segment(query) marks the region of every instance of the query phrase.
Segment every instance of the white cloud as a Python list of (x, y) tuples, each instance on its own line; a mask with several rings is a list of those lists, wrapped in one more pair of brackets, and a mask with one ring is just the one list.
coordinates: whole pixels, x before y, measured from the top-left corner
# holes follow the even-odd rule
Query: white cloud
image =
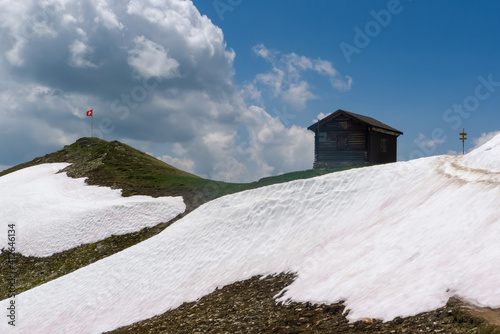
[(33, 85), (35, 86), (30, 86), (25, 88), (26, 93), (26, 99), (31, 102), (36, 103), (39, 99), (43, 99), (47, 96), (51, 95), (52, 91), (49, 87), (40, 85)]
[(128, 63), (133, 68), (141, 75), (144, 77), (160, 77), (168, 79), (179, 76), (178, 69), (180, 64), (174, 59), (169, 57), (166, 50), (162, 46), (147, 39), (143, 36), (134, 38), (135, 48), (129, 51)]
[(270, 50), (262, 44), (258, 44), (252, 48), (254, 53), (264, 59), (272, 65), (272, 71), (265, 73), (257, 74), (251, 85), (246, 85), (250, 91), (246, 94), (249, 96), (261, 96), (254, 93), (257, 91), (261, 92), (258, 87), (266, 87), (270, 89), (273, 96), (279, 98), (285, 103), (298, 110), (302, 110), (306, 108), (307, 102), (318, 97), (312, 92), (311, 85), (302, 78), (305, 71), (312, 71), (319, 75), (326, 76), (330, 81), (333, 88), (340, 91), (346, 91), (350, 89), (352, 84), (352, 78), (348, 76), (342, 77), (329, 61), (318, 59), (313, 59), (293, 53), (282, 55), (276, 51)]
[(58, 12), (63, 7), (56, 1), (43, 1), (39, 3), (32, 1), (13, 2), (6, 0), (0, 0), (0, 28), (5, 29), (1, 33), (5, 39), (0, 49), (6, 56), (11, 65), (16, 66), (20, 66), (24, 64), (23, 54), (28, 41), (43, 38), (48, 39), (52, 39), (56, 37), (58, 33), (56, 28), (51, 23), (50, 18), (53, 14)]
[(327, 116), (327, 114), (321, 112), (321, 113), (318, 114), (316, 118), (316, 119), (311, 120), (315, 123), (319, 121), (317, 120), (321, 120)]
[(336, 76), (335, 77), (331, 77), (330, 79), (332, 86), (333, 87), (340, 91), (346, 91), (351, 89), (352, 83), (353, 81), (351, 77), (346, 75), (345, 78), (345, 80)]
[(93, 52), (93, 49), (82, 42), (76, 39), (69, 47), (70, 53), (70, 58), (69, 63), (71, 66), (84, 68), (87, 67), (91, 67), (95, 68), (97, 67), (94, 63), (84, 58), (89, 55)]
[(290, 128), (286, 128), (278, 117), (273, 118), (262, 108), (255, 106), (251, 106), (245, 113), (246, 122), (252, 141), (245, 147), (246, 151), (252, 158), (261, 175), (266, 176), (296, 170), (308, 169), (312, 167), (313, 158), (314, 134), (306, 129), (294, 126)]
[(2, 106), (0, 113), (4, 113), (8, 110), (16, 110), (19, 106), (19, 104), (16, 100), (16, 95), (9, 91), (4, 91), (0, 93), (0, 102)]
[(23, 63), (23, 59), (21, 54), (23, 49), (26, 42), (24, 40), (18, 39), (10, 50), (5, 52), (6, 57), (10, 64), (14, 66), (21, 66)]
[(330, 79), (332, 86), (340, 91), (346, 91), (351, 89), (352, 83), (353, 81), (351, 77), (347, 75), (343, 77), (340, 74), (337, 70), (333, 68), (332, 64), (330, 62), (321, 60), (317, 60), (314, 65), (314, 70), (320, 74), (327, 75)]
[(277, 52), (268, 49), (262, 44), (257, 44), (259, 45), (255, 45), (252, 50), (254, 51), (254, 53), (266, 60), (272, 63), (276, 62), (275, 61), (275, 57), (277, 53)]
[(230, 156), (226, 156), (223, 160), (216, 162), (214, 169), (215, 171), (214, 178), (218, 180), (224, 180), (228, 182), (241, 182), (241, 180), (249, 180), (249, 176), (255, 174), (250, 173), (246, 165), (240, 162), (236, 159)]
[(327, 61), (319, 60), (315, 62), (314, 67), (314, 68), (318, 73), (328, 75), (334, 77), (339, 75), (338, 70), (334, 69), (331, 63)]
[(287, 90), (283, 92), (282, 97), (283, 101), (290, 105), (294, 106), (298, 109), (301, 110), (305, 109), (306, 103), (310, 100), (318, 98), (310, 92), (310, 88), (308, 83), (304, 81), (299, 82), (301, 83), (295, 84), (291, 84)]
[[(67, 26), (70, 25), (77, 23), (77, 21), (75, 17), (69, 14), (64, 14), (62, 17), (62, 23)], [(84, 31), (80, 28), (77, 28), (82, 32)]]
[(250, 99), (259, 103), (262, 103), (262, 92), (252, 83), (244, 85), (243, 89), (241, 93), (246, 97)]
[(285, 72), (282, 70), (277, 68), (273, 68), (273, 73), (257, 74), (254, 81), (254, 85), (261, 84), (268, 86), (271, 88), (274, 96), (280, 96), (284, 93), (282, 87), (285, 81)]
[(98, 23), (102, 21), (103, 25), (108, 29), (112, 29), (116, 28), (120, 30), (123, 29), (123, 24), (118, 20), (116, 15), (110, 7), (110, 3), (105, 0), (93, 0), (98, 16), (94, 21)]
[[(0, 42), (0, 53), (9, 60), (0, 62), (0, 101), (4, 107), (0, 110), (0, 140), (11, 144), (0, 147), (0, 165), (11, 166), (56, 150), (75, 141), (79, 137), (90, 135), (90, 119), (83, 114), (87, 109), (94, 108), (94, 135), (109, 140), (120, 140), (152, 153), (168, 163), (201, 176), (230, 181), (252, 181), (265, 176), (312, 167), (314, 133), (288, 123), (294, 116), (286, 111), (271, 116), (263, 107), (247, 106), (241, 88), (233, 83), (235, 52), (227, 47), (222, 31), (205, 16), (201, 15), (190, 0), (152, 0), (120, 2), (97, 0), (75, 0), (11, 3), (0, 0)], [(245, 92), (262, 99), (261, 91), (273, 85), (277, 97), (302, 109), (314, 95), (310, 86), (302, 77), (303, 71), (314, 71), (329, 78), (334, 74), (328, 63), (292, 54), (285, 56), (262, 47), (257, 53), (274, 65), (272, 71), (259, 75)], [(34, 23), (33, 12), (43, 19)]]
[(82, 40), (86, 41), (87, 40), (87, 36), (86, 32), (82, 29), (80, 28), (76, 28), (76, 32)]
[(430, 148), (433, 148), (440, 144), (444, 143), (445, 141), (445, 139), (427, 139), (427, 138), (424, 134), (420, 133), (417, 140), (418, 141), (420, 145)]
[(226, 50), (223, 34), (221, 29), (214, 25), (206, 16), (202, 16), (191, 1), (171, 0), (165, 0), (161, 1), (155, 0), (130, 0), (127, 6), (127, 14), (140, 17), (151, 24), (161, 27), (166, 32), (171, 35), (167, 37), (174, 39), (180, 37), (182, 38), (178, 41), (194, 51), (196, 50), (195, 56), (213, 57), (217, 55), (223, 55), (232, 61), (235, 53), (231, 50)]
[(195, 173), (195, 164), (193, 160), (186, 158), (178, 158), (172, 157), (168, 155), (163, 155), (162, 157), (158, 157), (159, 160), (161, 160), (170, 165), (177, 168), (190, 173)]
[(229, 147), (234, 141), (234, 134), (230, 134), (219, 132), (211, 132), (202, 137), (204, 144), (210, 147), (214, 147), (220, 149), (225, 149)]

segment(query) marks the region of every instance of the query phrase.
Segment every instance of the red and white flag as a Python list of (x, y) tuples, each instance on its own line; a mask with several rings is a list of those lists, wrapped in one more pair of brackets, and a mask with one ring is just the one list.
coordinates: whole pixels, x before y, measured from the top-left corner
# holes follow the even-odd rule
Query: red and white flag
[(89, 110), (86, 112), (86, 114), (87, 116), (92, 117), (93, 115), (93, 109)]

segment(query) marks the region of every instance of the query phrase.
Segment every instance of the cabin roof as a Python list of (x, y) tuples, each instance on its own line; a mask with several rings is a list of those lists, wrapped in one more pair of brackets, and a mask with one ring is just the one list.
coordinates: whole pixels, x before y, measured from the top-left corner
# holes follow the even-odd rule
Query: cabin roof
[(367, 125), (378, 128), (394, 132), (400, 134), (404, 133), (394, 128), (375, 119), (370, 117), (354, 113), (339, 109), (338, 110), (322, 119), (307, 128), (312, 131), (316, 131), (318, 123), (325, 123), (343, 114), (356, 120)]

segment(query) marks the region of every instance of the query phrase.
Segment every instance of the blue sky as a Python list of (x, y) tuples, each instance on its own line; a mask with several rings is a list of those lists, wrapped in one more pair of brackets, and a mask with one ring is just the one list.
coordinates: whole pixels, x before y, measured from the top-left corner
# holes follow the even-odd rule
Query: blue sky
[(89, 133), (90, 120), (84, 116), (87, 109), (94, 108), (95, 135), (107, 140), (120, 140), (178, 167), (205, 177), (230, 181), (248, 181), (289, 171), (312, 168), (313, 134), (305, 129), (320, 115), (326, 115), (340, 108), (373, 117), (404, 132), (399, 138), (398, 159), (405, 160), (431, 155), (460, 152), (462, 146), (458, 134), (463, 126), (468, 133), (467, 150), (472, 149), (499, 131), (500, 79), (500, 21), (497, 17), (500, 7), (497, 2), (447, 1), (392, 1), (193, 0), (133, 1), (121, 2), (106, 0), (26, 2), (21, 6), (0, 0), (3, 10), (0, 14), (0, 101), (4, 107), (0, 114), (0, 169), (17, 164), (56, 150)]
[[(463, 114), (445, 112), (456, 104), (463, 104), (466, 97), (474, 96), (480, 75), (487, 80), (491, 74), (493, 82), (500, 82), (500, 21), (497, 16), (500, 6), (498, 2), (444, 1), (286, 1), (236, 1), (232, 11), (223, 6), (216, 10), (218, 2), (194, 1), (200, 12), (210, 17), (224, 31), (227, 44), (236, 51), (236, 82), (250, 81), (255, 72), (263, 70), (261, 59), (257, 59), (250, 51), (253, 45), (260, 43), (284, 53), (294, 52), (298, 54), (330, 61), (338, 71), (353, 78), (352, 90), (340, 93), (333, 91), (319, 78), (311, 78), (311, 83), (318, 98), (309, 102), (306, 110), (298, 114), (294, 122), (307, 127), (318, 113), (328, 114), (340, 108), (375, 117), (403, 131), (404, 135), (399, 138), (399, 159), (405, 160), (422, 154), (431, 155), (461, 150), (457, 127), (465, 127), (470, 139), (479, 138), (481, 134), (499, 130), (500, 118), (500, 85), (494, 87), (495, 91), (476, 107), (474, 98), (467, 101), (472, 112), (465, 109)], [(355, 47), (356, 26), (366, 33), (367, 24), (374, 32), (368, 45), (360, 49), (359, 53), (349, 53), (350, 63), (339, 46), (344, 42)], [(371, 12), (387, 11), (390, 4), (396, 7), (385, 27), (378, 23), (379, 33), (370, 22), (377, 22)], [(435, 136), (439, 141), (446, 137), (446, 141), (429, 147), (435, 128), (443, 130), (443, 134)], [(467, 141), (465, 147), (473, 147), (472, 141)]]

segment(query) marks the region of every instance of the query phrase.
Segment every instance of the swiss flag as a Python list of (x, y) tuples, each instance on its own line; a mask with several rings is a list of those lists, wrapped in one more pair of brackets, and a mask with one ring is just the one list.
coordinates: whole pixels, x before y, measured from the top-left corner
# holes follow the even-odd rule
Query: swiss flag
[(93, 109), (89, 110), (86, 112), (86, 114), (87, 116), (92, 117), (93, 115)]

